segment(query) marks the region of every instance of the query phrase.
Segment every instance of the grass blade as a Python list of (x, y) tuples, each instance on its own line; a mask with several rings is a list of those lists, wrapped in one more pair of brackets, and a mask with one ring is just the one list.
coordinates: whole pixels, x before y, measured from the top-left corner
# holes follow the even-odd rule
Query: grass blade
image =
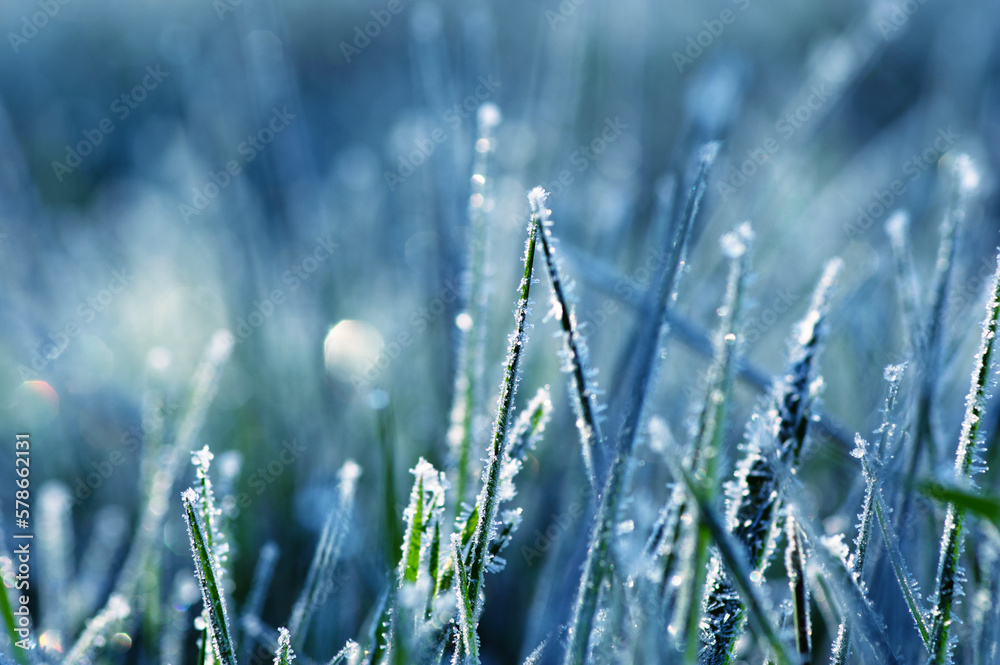
[(502, 469), (506, 457), (505, 453), (508, 440), (508, 428), (512, 413), (513, 400), (519, 377), (521, 355), (526, 339), (526, 324), (536, 240), (543, 214), (546, 192), (540, 187), (532, 190), (529, 195), (532, 211), (524, 257), (524, 270), (519, 289), (519, 296), (515, 313), (515, 330), (511, 336), (506, 360), (497, 413), (483, 486), (477, 502), (479, 518), (472, 544), (472, 556), (469, 568), (469, 599), (474, 609), (474, 617), (478, 616), (480, 608), (479, 594), (483, 584), (498, 505)]
[(206, 526), (199, 510), (199, 497), (193, 489), (187, 489), (182, 496), (195, 567), (201, 589), (204, 604), (207, 611), (214, 652), (217, 661), (223, 665), (236, 665), (235, 650), (232, 642), (228, 619), (221, 589), (219, 584), (220, 574), (215, 554), (210, 550)]
[(710, 533), (722, 560), (741, 597), (750, 621), (752, 631), (761, 639), (767, 642), (771, 650), (771, 655), (779, 665), (789, 665), (793, 662), (765, 610), (765, 604), (759, 597), (758, 586), (754, 584), (744, 556), (738, 552), (738, 544), (734, 542), (712, 509), (705, 491), (682, 466), (672, 461), (670, 466), (673, 474), (682, 481), (698, 509), (700, 519)]
[[(954, 471), (956, 484), (969, 484), (973, 475), (981, 471), (980, 429), (986, 406), (987, 395), (993, 374), (992, 362), (1000, 312), (1000, 256), (998, 256), (998, 267), (994, 277), (993, 293), (987, 308), (987, 314), (982, 326), (982, 336), (972, 376), (970, 390), (966, 400), (966, 412), (957, 449)], [(964, 540), (965, 508), (951, 501), (948, 505), (942, 537), (935, 588), (930, 651), (933, 664), (942, 664), (949, 661), (952, 645), (950, 637), (953, 605), (961, 584), (959, 565)]]
[(805, 554), (802, 547), (794, 515), (790, 513), (786, 519), (786, 533), (788, 541), (785, 561), (792, 601), (796, 647), (800, 663), (809, 663), (812, 647), (812, 633), (809, 610), (809, 593), (805, 571)]
[(494, 104), (488, 103), (480, 107), (477, 114), (478, 136), (469, 205), (470, 234), (469, 263), (467, 270), (469, 289), (465, 311), (456, 318), (460, 339), (457, 370), (448, 440), (455, 467), (455, 506), (466, 500), (470, 484), (469, 480), (474, 423), (482, 380), (487, 296), (486, 279), (487, 218), (492, 180), (488, 171), (495, 148), (494, 131), (501, 121), (499, 109)]
[[(864, 477), (866, 486), (855, 551), (851, 560), (851, 570), (856, 580), (861, 581), (864, 575), (869, 543), (875, 520), (876, 504), (881, 500), (878, 480), (870, 471), (870, 462), (864, 461), (868, 453), (865, 441), (858, 436), (859, 443), (854, 454), (863, 460)], [(905, 369), (905, 365), (891, 365), (886, 368), (884, 375), (889, 387), (883, 410), (883, 419), (879, 431), (880, 437), (873, 455), (880, 469), (888, 450), (895, 429), (893, 418), (898, 391)], [(846, 618), (840, 623), (831, 661), (831, 665), (843, 665), (846, 661), (850, 648), (850, 623)], [(910, 575), (896, 575), (901, 586), (905, 586), (904, 597), (908, 599), (915, 599), (914, 589), (910, 588)], [(923, 618), (923, 614), (918, 605), (907, 602), (919, 628)], [(897, 573), (903, 573), (905, 568), (901, 555), (895, 549), (891, 555), (898, 560), (894, 567)]]
[[(736, 353), (739, 347), (739, 319), (742, 306), (745, 278), (749, 269), (750, 250), (754, 235), (748, 222), (722, 238), (723, 251), (732, 263), (726, 294), (720, 310), (723, 320), (717, 333), (715, 358), (708, 371), (704, 399), (695, 431), (689, 468), (696, 469), (711, 502), (715, 495), (717, 468), (726, 415), (734, 383)], [(681, 641), (687, 644), (685, 658), (690, 664), (696, 661), (699, 641), (693, 637), (698, 634), (702, 609), (701, 604), (706, 578), (710, 534), (700, 526), (696, 516), (692, 516), (690, 569), (692, 580), (686, 588), (687, 593), (680, 596), (676, 608), (678, 617), (686, 617)], [(686, 513), (687, 509), (682, 507), (681, 512)]]
[(291, 646), (291, 637), (289, 632), (285, 627), (279, 628), (278, 647), (275, 657), (273, 661), (273, 665), (290, 665), (296, 658)]
[(602, 491), (574, 608), (569, 635), (570, 642), (565, 654), (564, 665), (583, 665), (588, 651), (600, 587), (611, 571), (610, 545), (624, 488), (627, 466), (631, 457), (645, 399), (653, 371), (655, 352), (660, 342), (660, 335), (667, 303), (674, 292), (687, 241), (707, 185), (708, 173), (718, 153), (719, 143), (709, 143), (701, 152), (695, 181), (672, 239), (670, 258), (657, 287), (654, 312), (644, 320), (646, 328), (639, 337), (635, 352), (636, 364), (635, 378), (619, 429), (617, 448)]
[(64, 661), (64, 665), (88, 665), (91, 661), (91, 655), (93, 651), (108, 643), (110, 635), (115, 631), (122, 621), (126, 620), (130, 614), (130, 608), (125, 599), (117, 595), (112, 595), (105, 606), (98, 615), (89, 621), (87, 627), (69, 651)]
[[(775, 386), (772, 401), (752, 417), (747, 438), (747, 453), (738, 465), (735, 480), (730, 482), (727, 521), (735, 540), (742, 547), (751, 572), (761, 579), (777, 542), (782, 490), (786, 475), (795, 469), (806, 436), (811, 415), (811, 404), (815, 395), (816, 359), (821, 347), (823, 323), (829, 306), (829, 300), (842, 264), (838, 258), (828, 263), (814, 294), (810, 309), (798, 327), (791, 350), (789, 368), (785, 379)], [(745, 613), (731, 581), (719, 565), (711, 571), (704, 604), (706, 615), (702, 627), (702, 663), (731, 663), (736, 642), (741, 633)]]
[(571, 378), (569, 387), (570, 399), (576, 418), (576, 425), (579, 432), (584, 463), (589, 483), (597, 490), (597, 480), (596, 469), (604, 467), (602, 463), (595, 463), (595, 458), (604, 454), (604, 440), (598, 420), (599, 407), (597, 403), (595, 387), (590, 379), (592, 372), (586, 368), (589, 358), (585, 340), (580, 334), (574, 310), (568, 299), (555, 251), (555, 241), (551, 232), (552, 223), (546, 210), (542, 218), (541, 240), (552, 293), (552, 310), (558, 318), (562, 330), (564, 359), (563, 370), (569, 373)]
[(309, 623), (313, 613), (327, 600), (333, 588), (332, 578), (339, 559), (341, 547), (347, 531), (349, 517), (352, 510), (357, 481), (361, 474), (361, 468), (352, 460), (347, 460), (339, 471), (338, 501), (328, 516), (313, 558), (304, 587), (293, 609), (289, 622), (288, 634), (295, 643), (300, 645), (304, 643)]

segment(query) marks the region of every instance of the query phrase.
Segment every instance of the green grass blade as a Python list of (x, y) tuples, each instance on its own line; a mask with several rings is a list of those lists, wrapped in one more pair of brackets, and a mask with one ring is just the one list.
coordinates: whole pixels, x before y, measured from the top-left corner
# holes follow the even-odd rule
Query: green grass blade
[[(746, 275), (749, 269), (750, 250), (754, 235), (748, 222), (722, 238), (723, 251), (732, 263), (725, 297), (721, 309), (723, 320), (717, 333), (715, 358), (708, 371), (705, 392), (691, 453), (691, 468), (696, 469), (710, 498), (714, 498), (717, 482), (717, 468), (727, 411), (734, 384), (736, 357), (739, 341), (739, 321)], [(676, 611), (678, 617), (686, 617), (681, 641), (686, 643), (685, 658), (687, 663), (695, 663), (699, 647), (697, 636), (702, 612), (701, 602), (707, 575), (710, 534), (698, 524), (697, 516), (693, 516), (693, 526), (691, 535), (693, 550), (689, 559), (692, 578), (684, 594), (679, 596)]]
[(469, 568), (469, 599), (475, 610), (475, 616), (479, 613), (479, 597), (485, 574), (492, 529), (500, 499), (499, 494), (502, 468), (506, 459), (505, 451), (508, 439), (508, 429), (519, 373), (522, 350), (526, 341), (526, 324), (536, 240), (544, 206), (546, 194), (541, 188), (535, 188), (529, 195), (533, 210), (528, 228), (528, 235), (524, 257), (524, 270), (519, 289), (519, 296), (515, 314), (515, 329), (510, 339), (498, 404), (498, 410), (488, 457), (488, 463), (483, 487), (477, 501), (479, 520), (472, 543), (472, 556)]
[(192, 552), (212, 635), (215, 658), (223, 665), (236, 665), (235, 649), (232, 642), (228, 619), (219, 581), (220, 576), (215, 555), (209, 549), (205, 526), (198, 509), (199, 497), (193, 489), (189, 489), (182, 495)]
[(273, 665), (290, 665), (294, 661), (296, 657), (291, 646), (291, 637), (289, 632), (285, 627), (279, 628), (278, 647), (275, 657), (273, 661)]
[(995, 526), (1000, 527), (1000, 495), (992, 494), (985, 494), (978, 490), (973, 491), (965, 488), (932, 480), (925, 480), (915, 483), (915, 489), (927, 497), (948, 504), (952, 504), (965, 511), (992, 522)]
[(460, 642), (464, 663), (468, 658), (473, 663), (479, 663), (478, 648), (478, 640), (474, 617), (475, 607), (469, 587), (469, 576), (459, 549), (460, 540), (458, 536), (453, 534), (451, 542), (453, 559), (456, 565), (456, 574), (457, 582), (456, 591), (458, 607), (458, 619)]
[(759, 596), (758, 588), (751, 580), (749, 569), (744, 556), (737, 551), (737, 545), (732, 540), (719, 518), (715, 515), (706, 492), (688, 471), (672, 460), (670, 467), (675, 477), (683, 483), (698, 509), (699, 517), (710, 533), (718, 552), (739, 592), (747, 613), (752, 631), (770, 647), (772, 657), (780, 665), (790, 665), (794, 662), (764, 609), (765, 603)]
[[(9, 578), (0, 563), (0, 613), (8, 636), (10, 640), (11, 648), (14, 658), (20, 665), (28, 665), (29, 661), (27, 651), (13, 645), (21, 638), (17, 633), (16, 621), (10, 601), (9, 589), (14, 589), (14, 580), (10, 579), (10, 587), (7, 583)], [(0, 552), (0, 558), (13, 559), (5, 552)], [(0, 536), (4, 535), (0, 531)]]

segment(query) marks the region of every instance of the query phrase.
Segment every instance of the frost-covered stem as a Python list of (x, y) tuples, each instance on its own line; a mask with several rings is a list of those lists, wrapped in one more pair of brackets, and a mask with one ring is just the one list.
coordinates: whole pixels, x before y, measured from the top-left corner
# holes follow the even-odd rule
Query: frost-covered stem
[(113, 594), (99, 614), (88, 622), (87, 627), (78, 639), (76, 643), (69, 651), (64, 661), (64, 665), (88, 665), (92, 662), (91, 655), (94, 650), (108, 643), (110, 636), (120, 623), (130, 615), (130, 609), (126, 600), (117, 594)]
[[(701, 478), (709, 498), (714, 499), (720, 445), (724, 431), (726, 414), (734, 383), (736, 354), (738, 349), (738, 330), (744, 283), (749, 268), (750, 248), (754, 235), (748, 222), (722, 238), (723, 251), (732, 260), (727, 288), (722, 308), (723, 320), (717, 333), (715, 359), (708, 372), (707, 387), (696, 430), (691, 464)], [(686, 659), (690, 664), (696, 661), (699, 643), (696, 638), (702, 611), (701, 603), (706, 579), (710, 538), (706, 530), (700, 526), (696, 514), (693, 518), (694, 549), (691, 561), (692, 580), (684, 602), (678, 605), (678, 616), (686, 616), (684, 635), (687, 639)]]
[(162, 524), (167, 514), (173, 484), (192, 450), (205, 423), (209, 408), (217, 392), (219, 375), (230, 355), (233, 344), (232, 334), (227, 331), (219, 331), (213, 335), (203, 359), (194, 375), (190, 401), (178, 428), (173, 445), (165, 450), (160, 460), (146, 460), (158, 468), (154, 474), (145, 507), (136, 531), (138, 535), (132, 544), (115, 584), (114, 592), (128, 599), (134, 596), (144, 571), (161, 538)]
[(187, 489), (182, 496), (195, 567), (208, 617), (210, 630), (206, 632), (211, 634), (215, 657), (223, 665), (236, 665), (235, 651), (233, 645), (220, 583), (221, 576), (216, 559), (208, 545), (207, 528), (200, 513), (199, 500), (198, 495), (191, 489)]
[(488, 103), (480, 107), (477, 116), (479, 138), (476, 143), (476, 156), (471, 180), (472, 190), (469, 201), (470, 239), (468, 274), (469, 291), (465, 310), (459, 318), (460, 345), (448, 441), (456, 467), (455, 494), (455, 513), (466, 497), (469, 485), (473, 431), (477, 398), (482, 377), (482, 363), (486, 308), (486, 294), (485, 283), (487, 231), (486, 215), (492, 204), (488, 198), (491, 181), (488, 171), (495, 144), (493, 131), (500, 121), (500, 112), (494, 104)]
[[(930, 634), (923, 611), (920, 606), (918, 590), (914, 579), (906, 566), (894, 534), (893, 527), (889, 520), (889, 512), (882, 497), (877, 478), (871, 483), (876, 487), (873, 496), (873, 504), (875, 515), (885, 542), (889, 559), (908, 608), (912, 616), (925, 647), (929, 647), (930, 641)], [(867, 456), (863, 459), (866, 475), (875, 475)]]
[(600, 426), (597, 420), (598, 407), (593, 386), (588, 385), (587, 374), (584, 366), (586, 362), (586, 350), (585, 341), (580, 334), (574, 311), (566, 296), (559, 266), (557, 262), (547, 210), (542, 219), (541, 240), (553, 295), (554, 309), (558, 312), (559, 322), (563, 332), (564, 351), (571, 379), (570, 397), (576, 416), (576, 425), (580, 435), (583, 459), (588, 478), (594, 490), (598, 490), (596, 470), (602, 466), (595, 462), (595, 456), (600, 456), (604, 451), (604, 442)]
[[(935, 399), (937, 383), (940, 377), (939, 369), (945, 332), (947, 296), (956, 258), (958, 239), (966, 213), (966, 207), (971, 190), (975, 188), (978, 177), (967, 155), (959, 155), (955, 158), (952, 174), (952, 185), (949, 205), (941, 226), (941, 239), (939, 245), (929, 318), (918, 346), (921, 360), (919, 371), (921, 379), (915, 415), (916, 421), (910, 458), (908, 462), (905, 477), (915, 478), (926, 445), (931, 463), (937, 458), (931, 409)], [(898, 519), (904, 520), (908, 511), (910, 494), (906, 494)]]
[(752, 630), (757, 637), (767, 642), (771, 650), (771, 655), (779, 665), (791, 665), (791, 661), (784, 644), (772, 625), (765, 609), (765, 604), (759, 595), (759, 585), (755, 585), (751, 576), (751, 572), (742, 553), (738, 551), (739, 546), (726, 531), (721, 520), (714, 513), (704, 489), (695, 480), (690, 473), (674, 460), (668, 459), (672, 474), (683, 483), (698, 509), (699, 518), (709, 532), (716, 545), (721, 560), (718, 565), (725, 565), (733, 582), (734, 588), (743, 600)]
[(328, 515), (307, 576), (306, 581), (289, 620), (288, 632), (295, 643), (301, 646), (304, 642), (310, 620), (314, 611), (325, 602), (333, 590), (332, 577), (339, 558), (340, 548), (347, 531), (348, 521), (352, 508), (357, 481), (361, 474), (361, 469), (352, 459), (344, 463), (339, 473), (338, 500), (335, 506)]
[(275, 657), (273, 660), (273, 665), (290, 665), (294, 661), (296, 657), (291, 646), (291, 637), (287, 628), (279, 628), (278, 647)]
[[(877, 479), (867, 471), (864, 475), (866, 487), (858, 533), (855, 552), (851, 560), (851, 571), (856, 580), (861, 581), (864, 574), (869, 542), (875, 521), (875, 506), (878, 493)], [(904, 365), (891, 365), (886, 368), (884, 376), (889, 384), (888, 391), (883, 411), (883, 419), (879, 430), (880, 436), (874, 455), (877, 463), (881, 466), (890, 444), (890, 440), (895, 427), (892, 421), (898, 391), (905, 369)], [(850, 648), (851, 622), (845, 618), (840, 624), (832, 652), (831, 665), (845, 665)], [(867, 453), (867, 446), (859, 436), (856, 452), (862, 459)]]
[(564, 665), (583, 665), (587, 655), (600, 588), (611, 571), (610, 542), (617, 518), (618, 508), (623, 494), (628, 463), (631, 458), (647, 391), (652, 379), (654, 361), (659, 342), (666, 306), (674, 291), (693, 221), (697, 215), (705, 189), (708, 173), (719, 149), (719, 143), (710, 143), (702, 149), (698, 171), (681, 216), (674, 229), (669, 261), (656, 288), (655, 310), (648, 320), (655, 329), (644, 331), (635, 353), (638, 373), (619, 428), (616, 450), (601, 495), (575, 604), (569, 634), (570, 642), (564, 657)]
[(796, 648), (802, 663), (808, 663), (811, 651), (811, 628), (809, 612), (809, 593), (806, 581), (805, 568), (805, 555), (803, 551), (794, 515), (789, 514), (786, 519), (786, 532), (788, 540), (786, 552), (786, 567), (788, 574), (789, 585), (792, 596)]
[(460, 549), (461, 539), (458, 534), (452, 534), (451, 539), (452, 558), (456, 563), (456, 597), (459, 629), (458, 638), (463, 660), (470, 659), (474, 663), (478, 663), (478, 637), (476, 633), (475, 616), (475, 604), (471, 593), (469, 576), (462, 559)]
[[(843, 263), (838, 259), (829, 261), (814, 294), (809, 312), (799, 325), (790, 354), (791, 362), (785, 379), (775, 387), (775, 399), (764, 413), (755, 414), (749, 433), (747, 456), (739, 463), (729, 494), (728, 523), (736, 542), (742, 546), (751, 571), (762, 578), (776, 544), (784, 473), (794, 472), (807, 433), (816, 372), (815, 366), (830, 296)], [(720, 565), (715, 565), (711, 572), (705, 600), (705, 620), (702, 625), (702, 641), (701, 662), (708, 664), (731, 662), (736, 641), (742, 632), (745, 615), (744, 607), (729, 578)]]
[[(993, 371), (992, 361), (1000, 311), (1000, 256), (998, 256), (998, 267), (994, 277), (993, 295), (987, 307), (987, 316), (983, 323), (981, 341), (969, 393), (966, 399), (966, 410), (957, 451), (954, 471), (956, 483), (969, 482), (976, 466), (980, 463), (979, 439), (981, 425)], [(951, 616), (956, 594), (961, 584), (959, 562), (963, 546), (965, 509), (949, 501), (942, 537), (932, 614), (931, 657), (934, 664), (942, 664), (949, 661), (951, 646), (949, 635), (952, 620)]]
[(479, 519), (473, 539), (471, 562), (469, 569), (469, 596), (474, 608), (474, 616), (478, 616), (480, 609), (479, 595), (486, 569), (489, 545), (493, 533), (499, 499), (500, 479), (506, 451), (508, 425), (512, 414), (512, 404), (518, 381), (521, 355), (526, 339), (526, 324), (536, 240), (545, 201), (545, 192), (540, 188), (534, 188), (528, 197), (533, 209), (529, 225), (524, 257), (524, 270), (519, 289), (519, 297), (515, 313), (515, 328), (510, 340), (498, 404), (498, 408), (483, 486), (478, 499)]

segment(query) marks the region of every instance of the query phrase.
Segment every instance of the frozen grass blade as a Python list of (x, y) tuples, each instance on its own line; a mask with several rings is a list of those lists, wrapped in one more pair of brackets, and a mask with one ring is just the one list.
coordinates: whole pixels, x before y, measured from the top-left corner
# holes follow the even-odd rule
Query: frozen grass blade
[(470, 483), (471, 452), (477, 405), (483, 373), (483, 347), (485, 339), (485, 321), (487, 305), (486, 273), (487, 215), (494, 207), (489, 193), (492, 180), (489, 176), (489, 167), (495, 148), (494, 131), (501, 121), (500, 111), (495, 104), (486, 103), (479, 108), (477, 116), (479, 138), (476, 143), (476, 154), (472, 179), (472, 193), (469, 200), (470, 244), (468, 274), (469, 291), (465, 310), (457, 318), (457, 326), (460, 332), (459, 359), (448, 440), (455, 467), (455, 501), (456, 507), (466, 500)]
[(136, 532), (138, 536), (132, 545), (116, 581), (114, 593), (129, 599), (136, 595), (143, 571), (147, 569), (154, 550), (161, 543), (162, 524), (169, 511), (169, 499), (174, 482), (193, 449), (206, 420), (209, 408), (217, 392), (219, 376), (232, 351), (233, 335), (227, 331), (218, 331), (212, 338), (207, 348), (203, 359), (195, 373), (188, 407), (178, 427), (173, 445), (166, 449), (160, 460), (146, 460), (158, 470), (153, 475), (146, 503)]
[(111, 635), (117, 628), (130, 614), (129, 604), (121, 596), (112, 594), (103, 610), (88, 622), (87, 627), (78, 639), (76, 643), (69, 651), (62, 665), (88, 665), (92, 662), (91, 655), (97, 649), (107, 644)]
[(339, 471), (338, 500), (328, 516), (302, 591), (293, 609), (289, 622), (288, 634), (297, 645), (304, 643), (309, 623), (314, 611), (327, 600), (332, 589), (334, 571), (339, 560), (341, 546), (347, 531), (349, 518), (352, 510), (357, 481), (361, 474), (361, 467), (352, 460), (347, 460)]
[[(777, 541), (782, 489), (788, 474), (794, 474), (811, 419), (811, 404), (816, 392), (816, 358), (820, 350), (823, 324), (829, 305), (829, 300), (842, 264), (838, 258), (829, 262), (814, 293), (810, 309), (798, 327), (791, 346), (789, 369), (785, 379), (775, 386), (773, 401), (753, 416), (749, 427), (746, 456), (738, 464), (735, 480), (729, 484), (728, 518), (727, 522), (735, 540), (742, 547), (751, 573), (761, 580)], [(711, 570), (704, 603), (705, 615), (702, 624), (702, 643), (701, 662), (707, 665), (731, 663), (736, 642), (742, 631), (745, 614), (743, 605), (724, 569), (716, 564)]]
[(296, 658), (291, 646), (291, 637), (287, 628), (279, 628), (278, 647), (275, 657), (273, 661), (273, 665), (290, 665)]
[(397, 576), (399, 588), (418, 581), (421, 559), (426, 556), (430, 546), (430, 540), (425, 540), (429, 529), (439, 522), (444, 505), (446, 482), (443, 473), (438, 472), (431, 464), (421, 457), (412, 471), (415, 477), (409, 504), (404, 513), (406, 527)]
[(360, 652), (360, 647), (358, 643), (352, 640), (348, 640), (344, 647), (326, 664), (329, 665), (341, 665), (347, 663), (353, 662)]
[[(875, 520), (876, 503), (880, 498), (879, 494), (878, 479), (870, 472), (870, 463), (863, 461), (864, 477), (866, 487), (855, 550), (850, 562), (852, 573), (859, 582), (863, 579), (869, 544)], [(883, 418), (879, 431), (880, 437), (873, 455), (880, 469), (887, 454), (895, 428), (893, 421), (897, 396), (905, 369), (905, 365), (890, 365), (885, 369), (884, 376), (889, 385), (888, 392), (883, 410)], [(846, 619), (840, 623), (831, 661), (832, 665), (843, 665), (846, 661), (850, 648), (850, 623)], [(864, 460), (868, 452), (866, 442), (858, 436), (858, 443), (854, 455)], [(916, 605), (910, 605), (911, 612), (919, 624), (922, 620), (922, 612)], [(900, 583), (909, 586), (909, 576), (905, 575), (900, 578)], [(913, 597), (912, 589), (906, 588), (903, 595), (908, 598)], [(904, 571), (900, 554), (898, 572)]]
[(508, 455), (510, 459), (522, 462), (527, 458), (527, 454), (533, 450), (543, 435), (551, 415), (552, 408), (550, 387), (547, 385), (538, 389), (535, 396), (519, 415), (511, 432), (508, 448)]
[(674, 460), (670, 460), (671, 471), (675, 477), (680, 479), (698, 508), (699, 518), (710, 533), (719, 554), (744, 604), (746, 613), (749, 617), (752, 631), (761, 639), (767, 642), (771, 650), (771, 655), (779, 665), (791, 665), (793, 661), (773, 625), (765, 609), (765, 603), (759, 596), (759, 586), (754, 584), (744, 556), (739, 550), (739, 544), (734, 542), (711, 507), (710, 500), (705, 491), (689, 472)]
[(920, 592), (915, 580), (905, 563), (889, 517), (889, 512), (881, 492), (878, 476), (863, 440), (858, 437), (866, 481), (870, 487), (874, 488), (871, 495), (873, 509), (886, 545), (886, 549), (896, 578), (925, 647), (930, 647), (930, 635), (924, 611), (921, 607)]
[(469, 585), (469, 576), (459, 549), (460, 543), (460, 538), (457, 534), (453, 534), (451, 540), (452, 557), (456, 564), (456, 600), (458, 607), (459, 644), (462, 656), (461, 662), (467, 662), (478, 663), (478, 637), (476, 633), (475, 616), (475, 606)]
[[(993, 294), (987, 307), (987, 314), (982, 326), (982, 334), (966, 404), (966, 410), (957, 450), (954, 471), (956, 484), (975, 486), (971, 476), (982, 471), (980, 444), (980, 430), (993, 377), (992, 362), (1000, 312), (1000, 256), (998, 256), (998, 266), (994, 276)], [(964, 542), (965, 509), (952, 501), (948, 506), (942, 536), (934, 596), (930, 652), (932, 662), (941, 665), (950, 661), (952, 645), (950, 634), (955, 596), (961, 592), (962, 573), (959, 564)]]
[(654, 311), (645, 321), (648, 328), (640, 334), (634, 357), (636, 361), (636, 374), (620, 426), (616, 451), (602, 491), (578, 591), (569, 632), (569, 644), (565, 654), (564, 665), (583, 665), (588, 651), (600, 587), (611, 572), (610, 543), (617, 521), (618, 508), (621, 502), (628, 463), (631, 458), (645, 398), (652, 376), (655, 357), (667, 304), (674, 292), (687, 241), (705, 191), (709, 171), (718, 153), (719, 143), (710, 143), (702, 149), (696, 176), (682, 215), (674, 230), (669, 259), (657, 288)]
[(805, 554), (803, 550), (794, 515), (790, 514), (786, 517), (786, 534), (788, 541), (785, 562), (792, 599), (796, 649), (799, 656), (799, 663), (809, 663), (812, 647), (812, 631), (810, 619), (809, 593), (805, 571)]
[[(935, 401), (940, 372), (947, 314), (948, 292), (956, 260), (958, 240), (966, 214), (968, 199), (978, 183), (978, 176), (968, 156), (963, 154), (955, 156), (951, 174), (951, 191), (949, 205), (941, 226), (941, 236), (932, 291), (932, 300), (925, 329), (922, 334), (923, 342), (919, 349), (921, 361), (919, 369), (920, 382), (915, 415), (916, 423), (905, 477), (915, 478), (926, 446), (928, 462), (933, 463), (936, 459), (937, 447), (932, 410)], [(909, 504), (907, 497), (899, 516), (900, 520), (906, 520)]]
[(552, 293), (551, 313), (558, 318), (562, 330), (564, 363), (562, 369), (570, 374), (569, 394), (576, 418), (576, 425), (579, 432), (584, 463), (589, 482), (597, 490), (597, 469), (604, 467), (599, 458), (605, 453), (603, 437), (598, 419), (599, 407), (597, 402), (595, 388), (590, 378), (594, 373), (588, 368), (589, 356), (585, 340), (580, 334), (574, 310), (568, 299), (568, 285), (564, 285), (555, 251), (555, 240), (552, 236), (548, 210), (543, 210), (541, 222), (542, 226), (541, 240)]
[(469, 569), (469, 600), (474, 610), (474, 617), (478, 616), (480, 609), (479, 596), (488, 562), (490, 542), (495, 534), (495, 522), (500, 495), (501, 476), (504, 464), (509, 422), (512, 414), (513, 400), (519, 378), (521, 354), (526, 340), (526, 324), (536, 240), (543, 213), (546, 194), (542, 188), (534, 188), (529, 195), (532, 211), (524, 257), (524, 271), (519, 288), (519, 297), (515, 313), (515, 328), (510, 340), (498, 404), (498, 410), (482, 489), (477, 502), (479, 520), (472, 543), (471, 562)]
[[(693, 438), (690, 467), (696, 471), (711, 501), (715, 495), (717, 469), (726, 416), (734, 382), (736, 356), (739, 346), (739, 320), (743, 299), (743, 290), (749, 267), (753, 233), (749, 223), (744, 223), (733, 232), (725, 235), (721, 241), (723, 252), (731, 262), (727, 291), (720, 312), (723, 319), (715, 340), (716, 353), (707, 375), (706, 390)], [(677, 617), (684, 618), (684, 631), (681, 641), (686, 643), (686, 661), (691, 663), (695, 662), (698, 650), (697, 634), (702, 611), (701, 602), (703, 596), (707, 570), (710, 533), (700, 525), (696, 516), (692, 516), (689, 542), (692, 547), (690, 560), (691, 582), (676, 603)]]
[(235, 651), (230, 634), (228, 619), (220, 585), (220, 573), (216, 557), (209, 547), (208, 530), (200, 513), (200, 498), (193, 489), (187, 489), (182, 496), (195, 567), (208, 617), (214, 655), (221, 665), (236, 665)]

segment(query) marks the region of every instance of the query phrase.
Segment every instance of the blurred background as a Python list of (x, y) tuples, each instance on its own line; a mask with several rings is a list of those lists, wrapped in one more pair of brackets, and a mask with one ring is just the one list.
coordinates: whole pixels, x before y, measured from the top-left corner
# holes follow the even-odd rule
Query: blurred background
[[(384, 584), (382, 437), (389, 437), (400, 513), (418, 456), (448, 467), (446, 439), (468, 259), (469, 202), (481, 106), (494, 105), (503, 118), (493, 131), (487, 218), (488, 325), (478, 432), (489, 431), (512, 316), (531, 186), (544, 185), (600, 383), (614, 404), (615, 373), (655, 256), (670, 194), (702, 141), (723, 140), (675, 309), (689, 327), (672, 336), (649, 410), (682, 434), (708, 360), (702, 353), (725, 287), (726, 262), (716, 239), (747, 219), (757, 234), (745, 355), (764, 375), (780, 373), (790, 327), (804, 312), (824, 260), (841, 255), (847, 264), (824, 358), (825, 410), (850, 437), (878, 425), (883, 366), (906, 358), (885, 219), (899, 206), (910, 210), (917, 277), (926, 292), (934, 266), (951, 154), (965, 150), (979, 167), (981, 184), (962, 233), (946, 332), (955, 371), (941, 378), (939, 428), (954, 440), (998, 237), (993, 181), (1000, 152), (1000, 5), (986, 0), (807, 3), (747, 0), (688, 2), (574, 0), (526, 2), (179, 0), (172, 3), (72, 0), (0, 3), (0, 480), (12, 488), (14, 433), (31, 433), (33, 488), (60, 482), (73, 510), (58, 543), (80, 575), (90, 540), (115, 532), (103, 555), (111, 570), (124, 559), (141, 498), (141, 463), (148, 433), (163, 427), (169, 441), (188, 397), (193, 373), (215, 330), (228, 329), (236, 341), (198, 442), (228, 460), (232, 496), (248, 495), (249, 505), (223, 504), (232, 530), (232, 597), (242, 604), (262, 545), (272, 539), (282, 551), (261, 619), (274, 627), (284, 622), (301, 587), (343, 463), (353, 458), (363, 470), (336, 593), (318, 616), (308, 644), (313, 659), (326, 660), (359, 631)], [(562, 619), (545, 609), (575, 586), (581, 553), (569, 536), (538, 560), (520, 555), (570, 502), (583, 474), (552, 322), (538, 295), (518, 403), (551, 383), (555, 420), (518, 485), (526, 517), (508, 553), (508, 569), (489, 579), (482, 631), (484, 662), (516, 662)], [(818, 520), (833, 515), (859, 474), (842, 441), (819, 435), (804, 465), (805, 492)], [(171, 503), (162, 533), (165, 607), (190, 622), (198, 610), (192, 597), (170, 597), (174, 573), (193, 578), (178, 493), (194, 475), (189, 468)], [(649, 525), (665, 495), (666, 471), (642, 448), (633, 478), (636, 532)], [(727, 441), (734, 449), (760, 388), (743, 381)], [(102, 657), (112, 662), (155, 661), (139, 634)], [(5, 526), (13, 509), (13, 488), (0, 496)], [(111, 587), (95, 581), (99, 606)], [(36, 578), (55, 575), (40, 558)], [(193, 636), (180, 661), (194, 662)]]

